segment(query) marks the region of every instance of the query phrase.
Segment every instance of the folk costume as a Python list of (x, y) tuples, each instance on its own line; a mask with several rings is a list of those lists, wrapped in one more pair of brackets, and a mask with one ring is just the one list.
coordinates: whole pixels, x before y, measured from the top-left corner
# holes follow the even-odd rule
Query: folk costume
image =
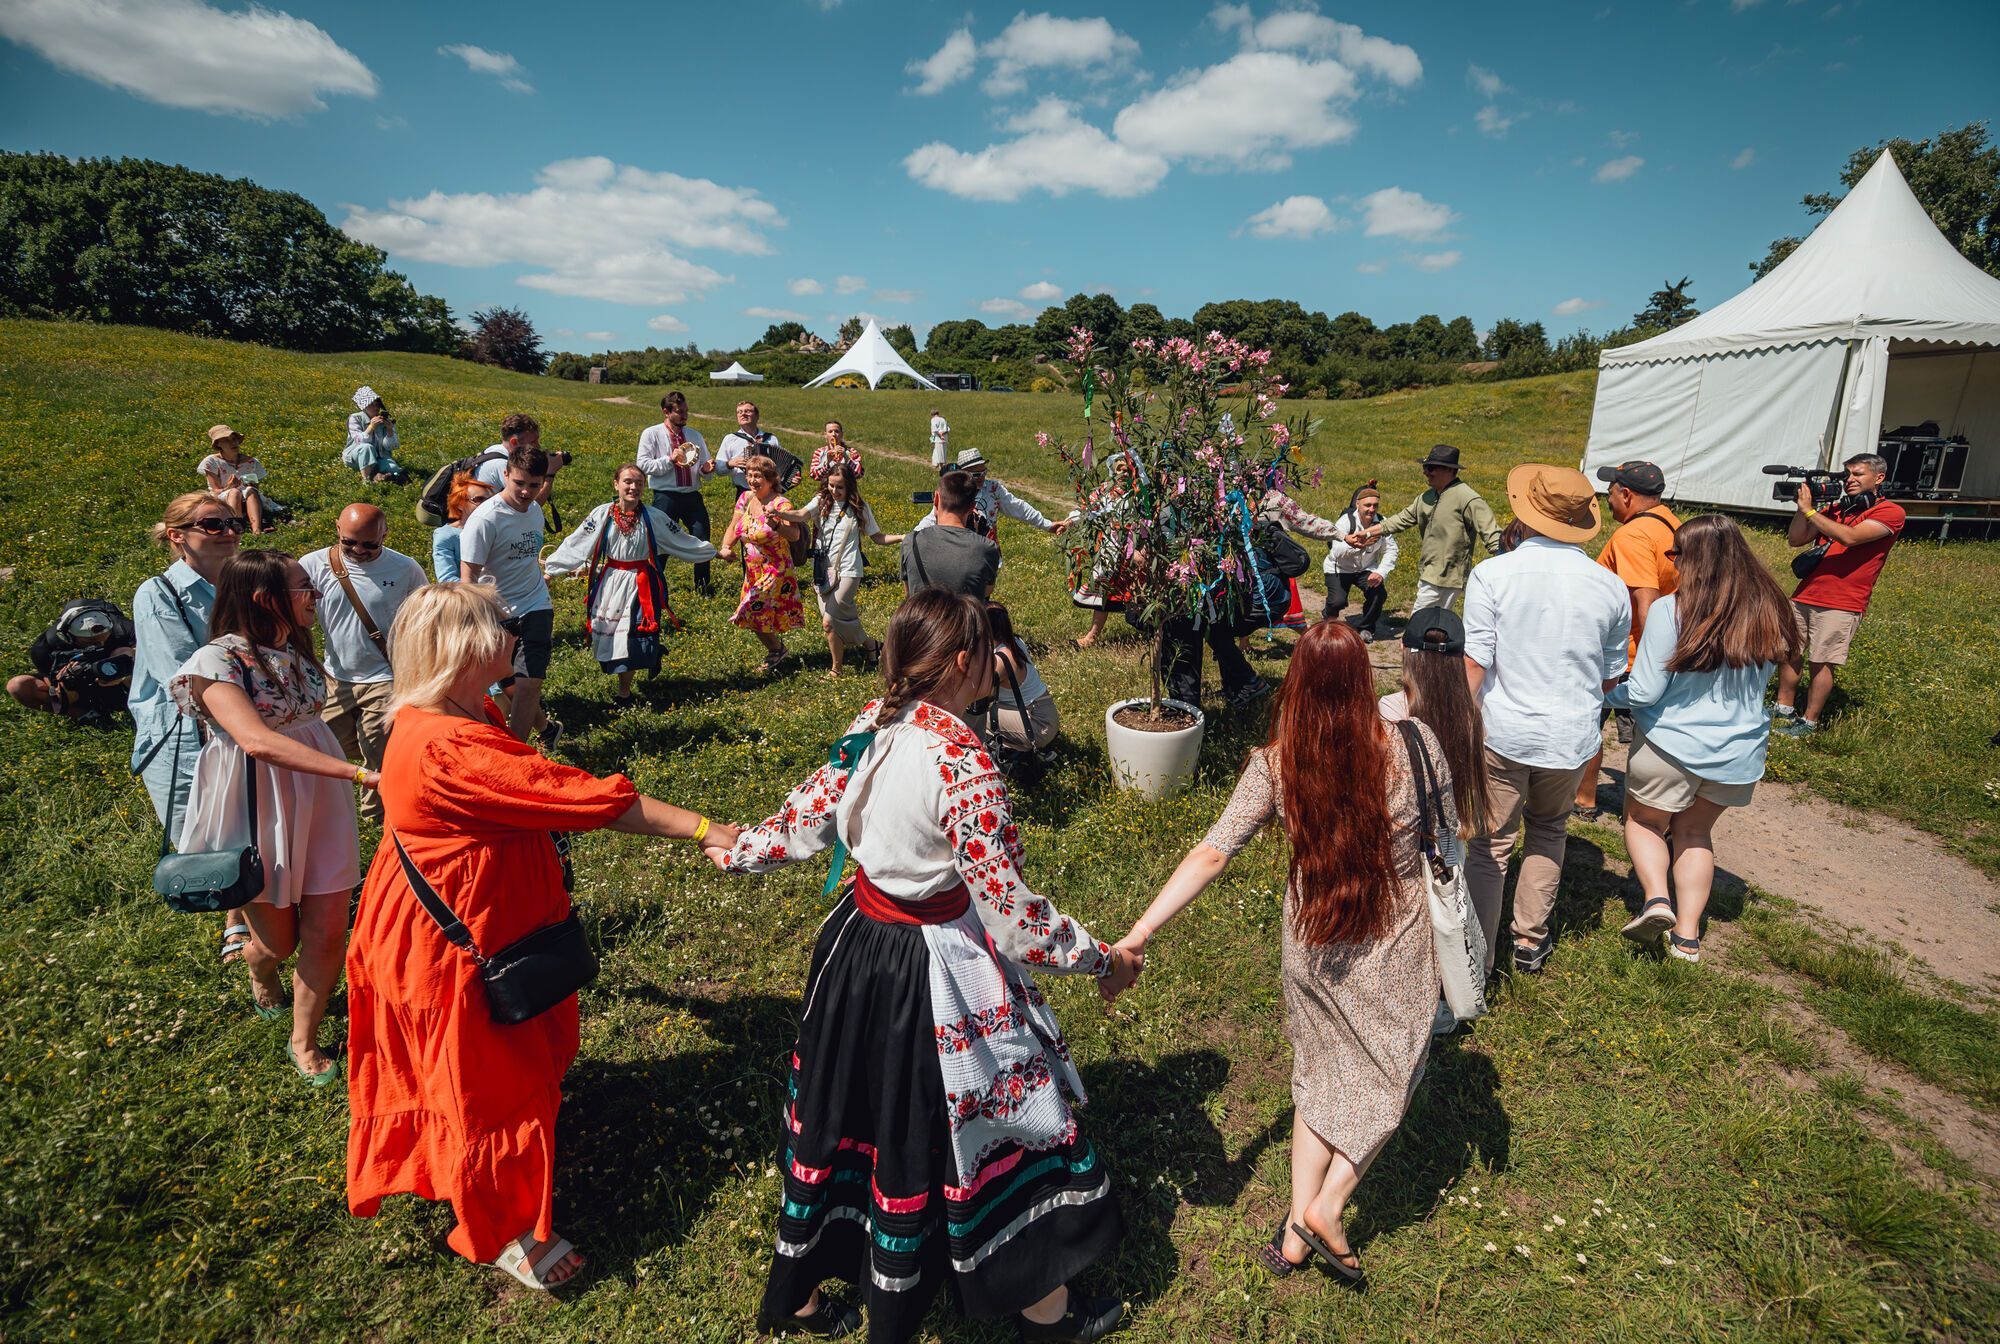
[(661, 658), (661, 636), (667, 628), (678, 629), (681, 624), (670, 608), (662, 556), (699, 564), (714, 558), (714, 547), (692, 536), (663, 511), (643, 505), (628, 512), (614, 501), (596, 507), (542, 564), (550, 576), (587, 573), (587, 623), (596, 657), (606, 673), (657, 672)]
[[(409, 1193), (450, 1203), (457, 1220), (447, 1244), (471, 1261), (489, 1262), (526, 1230), (545, 1240), (553, 1236), (552, 1192), (561, 1079), (578, 1051), (578, 1011), (574, 996), (523, 1022), (496, 1024), (475, 961), (448, 941), (411, 891), (393, 843), (386, 836), (368, 873), (348, 947), (350, 1116), (346, 1198), (352, 1215), (372, 1218), (388, 1194)], [(551, 827), (567, 833), (601, 828), (627, 812), (639, 796), (624, 774), (602, 778), (545, 758), (509, 733), (489, 700), (486, 724), (413, 706), (398, 713), (380, 774), (386, 820), (418, 869), (467, 926), (476, 946), (491, 952), (565, 918), (571, 908)]]
[(1073, 604), (1085, 609), (1122, 612), (1130, 596), (1124, 573), (1137, 511), (1136, 490), (1112, 478), (1095, 487), (1086, 498), (1078, 516), (1101, 520), (1107, 524), (1094, 555), (1079, 547), (1068, 550), (1068, 568)]
[(968, 725), (928, 702), (907, 706), (878, 728), (874, 701), (857, 716), (829, 762), (793, 791), (777, 815), (740, 835), (728, 865), (735, 872), (762, 872), (843, 844), (860, 869), (821, 928), (811, 963), (781, 1136), (784, 1193), (776, 1252), (760, 1318), (767, 1326), (795, 1312), (826, 1277), (864, 1286), (871, 1340), (903, 1341), (916, 1332), (939, 1285), (950, 1274), (960, 1306), (972, 1317), (1006, 1317), (1041, 1299), (1116, 1247), (1122, 1224), (1104, 1167), (1071, 1113), (1085, 1093), (1054, 1016), (1028, 971), (1105, 975), (1113, 965), (1110, 948), (1030, 888), (1018, 867), (1022, 851), (1002, 777)]

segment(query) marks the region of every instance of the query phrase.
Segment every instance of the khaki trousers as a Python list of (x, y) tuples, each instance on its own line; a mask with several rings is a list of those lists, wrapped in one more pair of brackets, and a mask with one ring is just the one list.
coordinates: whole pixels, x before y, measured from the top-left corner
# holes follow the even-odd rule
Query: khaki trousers
[(1487, 939), (1488, 970), (1495, 958), (1506, 871), (1516, 835), (1526, 826), (1525, 850), (1514, 893), (1513, 933), (1518, 941), (1533, 943), (1547, 938), (1566, 851), (1567, 822), (1585, 765), (1561, 770), (1530, 766), (1509, 760), (1489, 749), (1485, 753), (1489, 773), (1487, 830), (1469, 841), (1466, 866), (1469, 891)]
[[(368, 769), (379, 771), (391, 721), (387, 710), (392, 692), (392, 682), (364, 683), (343, 682), (329, 678), (327, 699), (322, 710), (322, 718), (340, 743), (347, 759), (361, 761)], [(376, 790), (363, 790), (359, 806), (361, 814), (379, 822), (384, 814), (379, 794)]]

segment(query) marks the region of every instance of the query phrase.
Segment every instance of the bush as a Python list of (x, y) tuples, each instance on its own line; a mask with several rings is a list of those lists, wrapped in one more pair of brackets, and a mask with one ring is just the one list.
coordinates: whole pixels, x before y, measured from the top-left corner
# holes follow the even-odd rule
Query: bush
[(1045, 376), (1037, 376), (1029, 385), (1029, 391), (1035, 393), (1054, 393), (1061, 390), (1060, 384)]

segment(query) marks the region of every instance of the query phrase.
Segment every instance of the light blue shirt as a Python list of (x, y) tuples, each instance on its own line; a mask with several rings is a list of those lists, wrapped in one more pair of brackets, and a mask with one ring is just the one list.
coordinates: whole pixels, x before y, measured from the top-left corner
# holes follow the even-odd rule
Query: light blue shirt
[(432, 550), (434, 579), (439, 583), (454, 583), (461, 580), (461, 550), (462, 530), (460, 526), (447, 524), (434, 528)]
[[(133, 595), (132, 618), (135, 631), (134, 664), (128, 694), (128, 709), (137, 728), (131, 766), (135, 771), (154, 745), (171, 731), (180, 714), (168, 691), (168, 683), (184, 662), (206, 642), (215, 589), (183, 560), (177, 560), (162, 576), (181, 596), (181, 609), (158, 579), (147, 579)], [(192, 770), (193, 751), (189, 751), (186, 768)]]
[(1769, 717), (1764, 704), (1765, 689), (1776, 669), (1775, 662), (1703, 672), (1671, 672), (1666, 668), (1679, 638), (1676, 595), (1661, 596), (1649, 608), (1629, 678), (1605, 697), (1609, 706), (1632, 709), (1636, 726), (1651, 746), (1700, 778), (1722, 784), (1751, 784), (1763, 778), (1769, 737)]

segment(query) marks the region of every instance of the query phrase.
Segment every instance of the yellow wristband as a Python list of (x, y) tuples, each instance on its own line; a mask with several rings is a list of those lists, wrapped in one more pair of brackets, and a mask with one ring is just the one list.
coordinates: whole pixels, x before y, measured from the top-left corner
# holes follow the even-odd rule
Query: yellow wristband
[(1810, 518), (1817, 516), (1820, 511), (1817, 507), (1810, 507), (1805, 510), (1805, 517)]
[(362, 765), (357, 767), (352, 779), (355, 784), (365, 784), (366, 776), (368, 772), (366, 765)]
[(691, 837), (692, 841), (698, 844), (705, 838), (709, 831), (711, 824), (709, 818), (702, 816), (696, 829)]

